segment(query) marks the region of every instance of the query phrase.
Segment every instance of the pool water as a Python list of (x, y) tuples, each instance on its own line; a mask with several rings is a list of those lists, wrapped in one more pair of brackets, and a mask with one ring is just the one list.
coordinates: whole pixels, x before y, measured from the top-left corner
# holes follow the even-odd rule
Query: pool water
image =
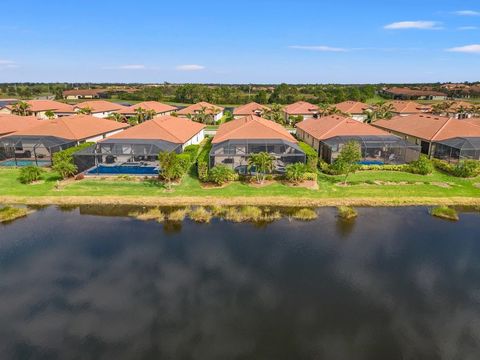
[(97, 175), (101, 174), (106, 175), (135, 175), (158, 176), (158, 167), (152, 166), (124, 166), (120, 165), (116, 166), (109, 166), (99, 165), (87, 171), (86, 175)]
[(36, 160), (38, 161), (30, 160), (6, 160), (0, 162), (0, 168), (1, 166), (8, 167), (12, 167), (19, 166), (17, 167), (36, 166), (44, 167), (52, 165), (50, 164), (52, 163), (48, 160)]

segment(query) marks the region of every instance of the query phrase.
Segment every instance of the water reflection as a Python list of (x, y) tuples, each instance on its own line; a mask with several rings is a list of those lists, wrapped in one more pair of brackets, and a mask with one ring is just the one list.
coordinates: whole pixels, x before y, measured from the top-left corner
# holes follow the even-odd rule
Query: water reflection
[(265, 359), (477, 359), (480, 353), (480, 272), (478, 234), (480, 219), (479, 214), (463, 214), (459, 223), (442, 222), (429, 216), (425, 208), (395, 209), (361, 209), (355, 223), (340, 224), (333, 209), (320, 209), (318, 221), (306, 223), (286, 219), (258, 228), (251, 224), (236, 224), (215, 220), (211, 224), (200, 225), (187, 221), (180, 224), (147, 222), (122, 217), (120, 209), (112, 209), (109, 217), (98, 217), (95, 209), (85, 207), (67, 212), (51, 207), (2, 228), (0, 234), (0, 359), (75, 358), (134, 359)]

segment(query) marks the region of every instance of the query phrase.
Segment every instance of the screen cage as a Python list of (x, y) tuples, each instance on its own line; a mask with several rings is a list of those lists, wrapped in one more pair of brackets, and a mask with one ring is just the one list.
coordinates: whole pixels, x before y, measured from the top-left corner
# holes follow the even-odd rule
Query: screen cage
[(137, 163), (145, 165), (158, 165), (158, 156), (160, 152), (170, 152), (174, 151), (180, 153), (182, 150), (182, 145), (160, 140), (148, 140), (120, 139), (108, 139), (77, 152), (73, 155), (75, 164), (79, 172), (81, 172), (97, 166), (100, 164), (114, 165), (133, 164)]
[(408, 142), (394, 135), (378, 136), (371, 136), (338, 136), (320, 142), (319, 153), (320, 157), (328, 163), (333, 163), (339, 155), (342, 148), (346, 143), (353, 141), (359, 144), (361, 148), (362, 163), (371, 164), (404, 164), (418, 159), (420, 152), (420, 146)]
[(480, 137), (457, 137), (455, 138), (447, 139), (434, 144), (435, 148), (434, 153), (434, 157), (439, 159), (444, 160), (450, 163), (455, 163), (464, 160), (480, 160)]
[(16, 166), (27, 161), (32, 163), (34, 165), (43, 165), (41, 166), (51, 165), (53, 154), (77, 145), (76, 141), (50, 136), (8, 136), (6, 137), (0, 138), (0, 161), (10, 161)]
[(285, 140), (277, 139), (255, 140), (241, 140), (229, 140), (213, 145), (210, 154), (209, 166), (211, 168), (217, 165), (225, 165), (240, 173), (244, 174), (248, 172), (248, 159), (250, 155), (262, 152), (268, 153), (274, 157), (274, 173), (284, 173), (285, 167), (289, 164), (300, 162), (305, 163), (306, 155), (297, 144)]

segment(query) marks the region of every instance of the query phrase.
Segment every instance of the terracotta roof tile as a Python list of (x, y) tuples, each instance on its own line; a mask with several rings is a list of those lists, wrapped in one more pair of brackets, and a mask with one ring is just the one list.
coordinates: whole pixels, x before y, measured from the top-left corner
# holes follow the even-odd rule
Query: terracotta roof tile
[(459, 120), (446, 117), (436, 116), (424, 114), (425, 115), (412, 115), (403, 117), (397, 116), (389, 120), (380, 120), (374, 123), (374, 126), (384, 129), (420, 138), (428, 141), (443, 140), (455, 137), (480, 137), (480, 126), (475, 125), (465, 120)]
[(311, 135), (313, 137), (318, 140), (324, 140), (338, 136), (355, 136), (378, 135), (380, 136), (389, 135), (389, 133), (364, 123), (354, 120), (350, 118), (336, 115), (319, 118), (321, 119), (307, 119), (295, 125), (300, 129)]
[(252, 115), (230, 121), (221, 125), (211, 143), (219, 143), (228, 140), (239, 139), (237, 140), (250, 139), (280, 139), (296, 143), (298, 141), (282, 126), (272, 121), (264, 119), (260, 117)]
[(34, 136), (52, 136), (65, 139), (78, 141), (126, 128), (130, 125), (122, 123), (119, 123), (111, 120), (101, 119), (88, 115), (73, 115), (50, 120), (42, 120), (39, 125), (23, 130), (16, 132), (15, 135)]
[(401, 114), (416, 114), (423, 113), (430, 110), (431, 107), (427, 105), (423, 105), (412, 101), (408, 101), (394, 100), (395, 101), (391, 101), (387, 102), (387, 104), (391, 104), (394, 108), (394, 112)]
[(101, 112), (105, 112), (118, 111), (126, 108), (125, 106), (111, 102), (103, 100), (90, 100), (92, 101), (87, 101), (79, 103), (74, 106), (77, 109), (88, 108), (92, 109), (92, 112), (96, 113)]
[[(74, 113), (74, 107), (68, 104), (56, 101), (50, 100), (27, 100), (26, 103), (28, 103), (30, 106), (28, 110), (34, 112), (39, 112), (46, 111), (50, 110), (55, 112), (70, 113)], [(8, 109), (12, 109), (13, 105), (8, 105), (6, 106)]]
[(6, 115), (0, 115), (0, 137), (14, 132), (25, 130), (29, 128), (33, 127), (42, 123), (44, 121), (38, 119), (34, 116), (28, 116)]
[[(211, 113), (217, 114), (224, 110), (224, 108), (219, 106), (214, 105), (207, 102), (201, 102), (194, 104), (182, 109), (178, 111), (177, 112), (178, 115), (184, 115), (193, 114), (198, 112), (202, 110), (202, 108), (205, 108), (205, 113), (208, 114), (213, 114)], [(215, 111), (211, 110), (215, 109)]]
[(352, 114), (362, 114), (364, 110), (368, 109), (371, 107), (369, 105), (361, 102), (355, 101), (345, 101), (335, 105), (336, 108), (341, 111), (345, 113)]
[(240, 106), (234, 109), (233, 115), (239, 116), (256, 115), (260, 112), (260, 113), (268, 109), (270, 109), (266, 106), (262, 105), (255, 102), (250, 102), (250, 103)]
[(303, 101), (298, 101), (298, 102), (285, 106), (283, 110), (286, 114), (291, 115), (301, 115), (314, 114), (318, 112), (319, 107), (316, 105)]
[(185, 143), (201, 131), (206, 125), (198, 123), (185, 118), (182, 118), (170, 116), (159, 116), (128, 129), (122, 132), (109, 137), (109, 139), (137, 139), (160, 140), (168, 141), (174, 143)]
[(156, 112), (158, 114), (177, 110), (177, 108), (173, 106), (154, 101), (144, 101), (146, 102), (141, 102), (125, 108), (118, 111), (119, 113), (124, 114), (135, 114), (135, 110), (139, 108), (141, 108), (145, 110), (152, 110)]

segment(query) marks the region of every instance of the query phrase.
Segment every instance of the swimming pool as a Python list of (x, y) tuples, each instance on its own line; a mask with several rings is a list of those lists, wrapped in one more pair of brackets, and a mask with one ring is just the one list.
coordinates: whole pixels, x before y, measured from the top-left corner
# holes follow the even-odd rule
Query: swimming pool
[(158, 167), (154, 166), (128, 165), (119, 165), (111, 166), (99, 165), (91, 169), (86, 172), (87, 175), (131, 175), (154, 176), (158, 176)]
[(17, 159), (16, 161), (14, 160), (10, 160), (0, 161), (0, 167), (4, 166), (5, 167), (13, 167), (17, 166), (20, 167), (31, 166), (35, 166), (46, 167), (51, 165), (51, 162), (48, 160), (36, 160), (38, 161), (32, 160), (21, 160)]

